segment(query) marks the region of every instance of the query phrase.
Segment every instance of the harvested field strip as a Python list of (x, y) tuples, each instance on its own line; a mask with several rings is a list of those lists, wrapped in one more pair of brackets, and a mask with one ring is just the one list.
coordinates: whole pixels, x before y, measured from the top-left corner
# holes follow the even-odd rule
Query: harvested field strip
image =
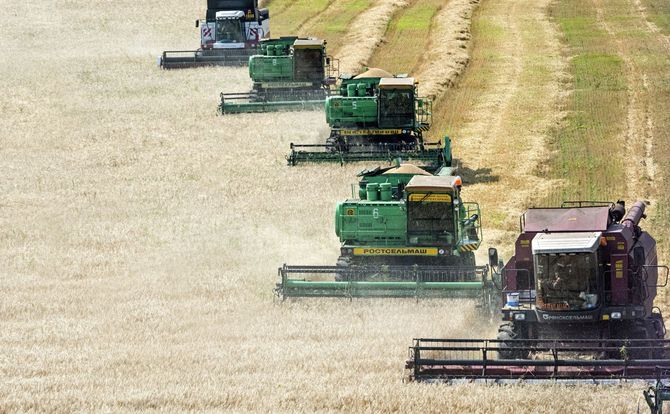
[(472, 26), (473, 40), (470, 63), (463, 77), (456, 87), (449, 90), (439, 99), (432, 134), (448, 132), (454, 143), (454, 153), (460, 161), (460, 173), (467, 184), (464, 194), (469, 200), (478, 201), (483, 207), (486, 245), (501, 246), (507, 256), (518, 225), (518, 216), (528, 204), (542, 197), (556, 183), (542, 178), (543, 166), (550, 155), (545, 149), (550, 127), (557, 121), (556, 108), (560, 99), (561, 78), (564, 70), (564, 62), (560, 55), (556, 29), (547, 19), (547, 1), (540, 2), (529, 0), (515, 3), (483, 2), (475, 13)]
[(400, 8), (404, 7), (409, 3), (405, 0), (377, 0), (374, 5), (358, 15), (349, 25), (349, 29), (341, 44), (344, 45), (339, 49), (337, 56), (340, 60), (340, 68), (341, 72), (355, 73), (360, 70), (363, 66), (367, 66), (369, 61), (375, 50), (382, 40), (388, 24), (392, 17)]
[(649, 17), (650, 21), (660, 28), (666, 36), (670, 36), (670, 3), (666, 0), (636, 0), (636, 3), (644, 9)]
[(327, 40), (329, 54), (333, 55), (337, 53), (350, 27), (351, 22), (354, 18), (367, 9), (373, 4), (373, 0), (342, 0), (331, 2), (328, 8), (305, 23), (299, 30), (301, 34), (319, 37)]
[(626, 189), (626, 167), (622, 153), (625, 143), (623, 137), (625, 127), (627, 95), (624, 62), (613, 46), (608, 34), (599, 24), (595, 8), (592, 3), (578, 0), (569, 0), (555, 3), (552, 12), (570, 50), (566, 52), (571, 57), (569, 66), (570, 78), (567, 87), (572, 91), (565, 104), (566, 117), (552, 135), (552, 145), (556, 155), (551, 162), (552, 176), (557, 179), (565, 179), (564, 185), (554, 188), (548, 200), (549, 204), (555, 204), (567, 199), (615, 199), (622, 196)]
[(333, 0), (275, 0), (267, 3), (270, 13), (270, 30), (273, 37), (292, 35), (298, 34), (303, 35), (299, 30), (303, 24), (326, 9)]
[(436, 14), (445, 4), (445, 0), (415, 0), (407, 7), (396, 13), (389, 24), (382, 43), (376, 50), (370, 61), (369, 66), (382, 68), (392, 73), (412, 73), (418, 64), (422, 56), (425, 52), (430, 42), (430, 34), (433, 20)]

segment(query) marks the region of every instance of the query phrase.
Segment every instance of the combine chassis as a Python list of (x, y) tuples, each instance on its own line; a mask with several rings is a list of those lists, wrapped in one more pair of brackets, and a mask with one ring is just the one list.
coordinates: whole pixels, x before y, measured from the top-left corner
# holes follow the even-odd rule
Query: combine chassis
[[(543, 383), (548, 381), (571, 384), (589, 383), (608, 384), (631, 381), (657, 382), (657, 369), (670, 369), (670, 359), (664, 358), (670, 348), (670, 340), (660, 339), (622, 339), (530, 340), (442, 339), (414, 339), (406, 364), (410, 380), (418, 381), (508, 383)], [(496, 359), (500, 349), (517, 351), (534, 356), (526, 359)], [(593, 354), (603, 356), (597, 359), (592, 357)]]

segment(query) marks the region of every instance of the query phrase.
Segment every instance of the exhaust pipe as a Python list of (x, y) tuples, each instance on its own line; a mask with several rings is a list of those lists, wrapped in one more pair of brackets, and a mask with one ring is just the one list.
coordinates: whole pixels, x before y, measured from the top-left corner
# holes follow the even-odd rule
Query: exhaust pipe
[(628, 211), (628, 212), (622, 223), (624, 226), (633, 228), (637, 226), (642, 218), (646, 218), (645, 211), (645, 204), (641, 201), (637, 201)]

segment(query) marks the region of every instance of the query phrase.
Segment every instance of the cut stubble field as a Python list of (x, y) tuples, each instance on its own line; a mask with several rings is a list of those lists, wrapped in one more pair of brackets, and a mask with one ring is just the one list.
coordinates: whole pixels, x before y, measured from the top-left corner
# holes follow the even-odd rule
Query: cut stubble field
[[(487, 337), (494, 334), (497, 322), (479, 318), (471, 301), (340, 300), (276, 302), (272, 290), (281, 263), (330, 264), (336, 260), (339, 244), (332, 230), (334, 202), (347, 197), (356, 173), (368, 165), (287, 168), (283, 158), (290, 142), (319, 143), (329, 134), (321, 112), (313, 112), (216, 117), (217, 93), (248, 90), (247, 69), (209, 69), (163, 72), (154, 67), (154, 59), (163, 48), (194, 46), (198, 35), (182, 19), (202, 6), (197, 2), (134, 2), (96, 3), (62, 2), (49, 11), (32, 9), (17, 0), (6, 5), (7, 23), (1, 30), (3, 66), (0, 70), (1, 110), (0, 167), (4, 173), (0, 186), (0, 321), (0, 373), (0, 411), (336, 411), (515, 412), (584, 412), (597, 405), (607, 412), (631, 412), (638, 406), (640, 386), (588, 387), (451, 386), (403, 383), (403, 366), (412, 337)], [(52, 37), (15, 39), (24, 15), (30, 13)], [(506, 2), (490, 0), (479, 19)], [(465, 136), (456, 150), (467, 160)], [(472, 199), (478, 190), (465, 189), (465, 197)], [(154, 19), (156, 9), (169, 11)]]

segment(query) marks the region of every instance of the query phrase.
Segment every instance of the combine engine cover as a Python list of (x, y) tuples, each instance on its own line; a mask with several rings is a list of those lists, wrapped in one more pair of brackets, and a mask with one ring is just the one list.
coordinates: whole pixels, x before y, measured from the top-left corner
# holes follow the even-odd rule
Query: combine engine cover
[(400, 157), (434, 162), (439, 158), (443, 142), (427, 143), (423, 142), (423, 132), (430, 128), (432, 113), (432, 103), (429, 99), (418, 97), (417, 83), (413, 78), (403, 77), (376, 77), (385, 75), (380, 69), (373, 69), (356, 77), (341, 79), (340, 96), (329, 97), (326, 101), (326, 119), (331, 128), (331, 133), (325, 145), (291, 145), (291, 153), (288, 158), (290, 166), (302, 161), (358, 161), (362, 159), (377, 160)]
[(164, 69), (196, 67), (218, 65), (242, 65), (247, 64), (249, 57), (255, 53), (261, 39), (270, 35), (269, 20), (269, 13), (267, 9), (258, 9), (257, 0), (209, 0), (205, 19), (196, 21), (196, 27), (200, 27), (201, 48), (195, 51), (165, 51), (159, 59), (159, 65)]
[(281, 280), (276, 292), (284, 297), (303, 296), (366, 297), (375, 296), (392, 297), (466, 297), (479, 299), (487, 310), (492, 300), (490, 282), (487, 278), (487, 268), (475, 265), (474, 252), (482, 241), (478, 204), (463, 202), (460, 197), (461, 178), (450, 175), (450, 167), (432, 167), (420, 168), (410, 164), (402, 164), (395, 167), (362, 172), (358, 190), (359, 199), (349, 199), (337, 205), (335, 215), (336, 231), (341, 243), (340, 256), (335, 266), (285, 266), (279, 269)]
[(276, 39), (268, 39), (261, 41), (260, 52), (249, 59), (249, 75), (253, 82), (253, 89), (248, 93), (229, 93), (221, 94), (221, 102), (219, 109), (220, 114), (250, 112), (269, 112), (273, 111), (317, 109), (323, 108), (324, 101), (331, 92), (330, 87), (336, 79), (330, 74), (337, 71), (335, 63), (326, 53), (326, 42), (320, 39), (291, 37), (283, 37)]
[[(418, 340), (414, 348), (416, 361), (408, 361), (415, 377), (430, 376), (440, 372), (446, 378), (534, 378), (538, 379), (557, 378), (568, 380), (639, 379), (652, 380), (657, 366), (668, 368), (670, 360), (666, 359), (668, 347), (662, 315), (653, 303), (657, 287), (667, 285), (668, 268), (657, 264), (656, 241), (638, 226), (646, 208), (643, 202), (636, 202), (624, 217), (625, 204), (621, 201), (615, 204), (592, 202), (569, 202), (558, 208), (536, 208), (528, 210), (522, 217), (521, 233), (515, 245), (515, 254), (500, 271), (504, 306), (502, 310), (503, 321), (497, 339), (482, 343), (480, 349), (486, 351), (476, 360), (455, 365), (441, 361), (428, 364), (422, 359), (431, 354), (426, 347), (426, 340)], [(434, 348), (446, 358), (457, 359), (459, 345), (452, 341), (430, 340), (440, 345)], [(498, 263), (496, 249), (490, 249), (491, 267)], [(482, 365), (490, 367), (488, 376), (481, 374)], [(492, 355), (497, 355), (499, 361), (490, 361)]]

